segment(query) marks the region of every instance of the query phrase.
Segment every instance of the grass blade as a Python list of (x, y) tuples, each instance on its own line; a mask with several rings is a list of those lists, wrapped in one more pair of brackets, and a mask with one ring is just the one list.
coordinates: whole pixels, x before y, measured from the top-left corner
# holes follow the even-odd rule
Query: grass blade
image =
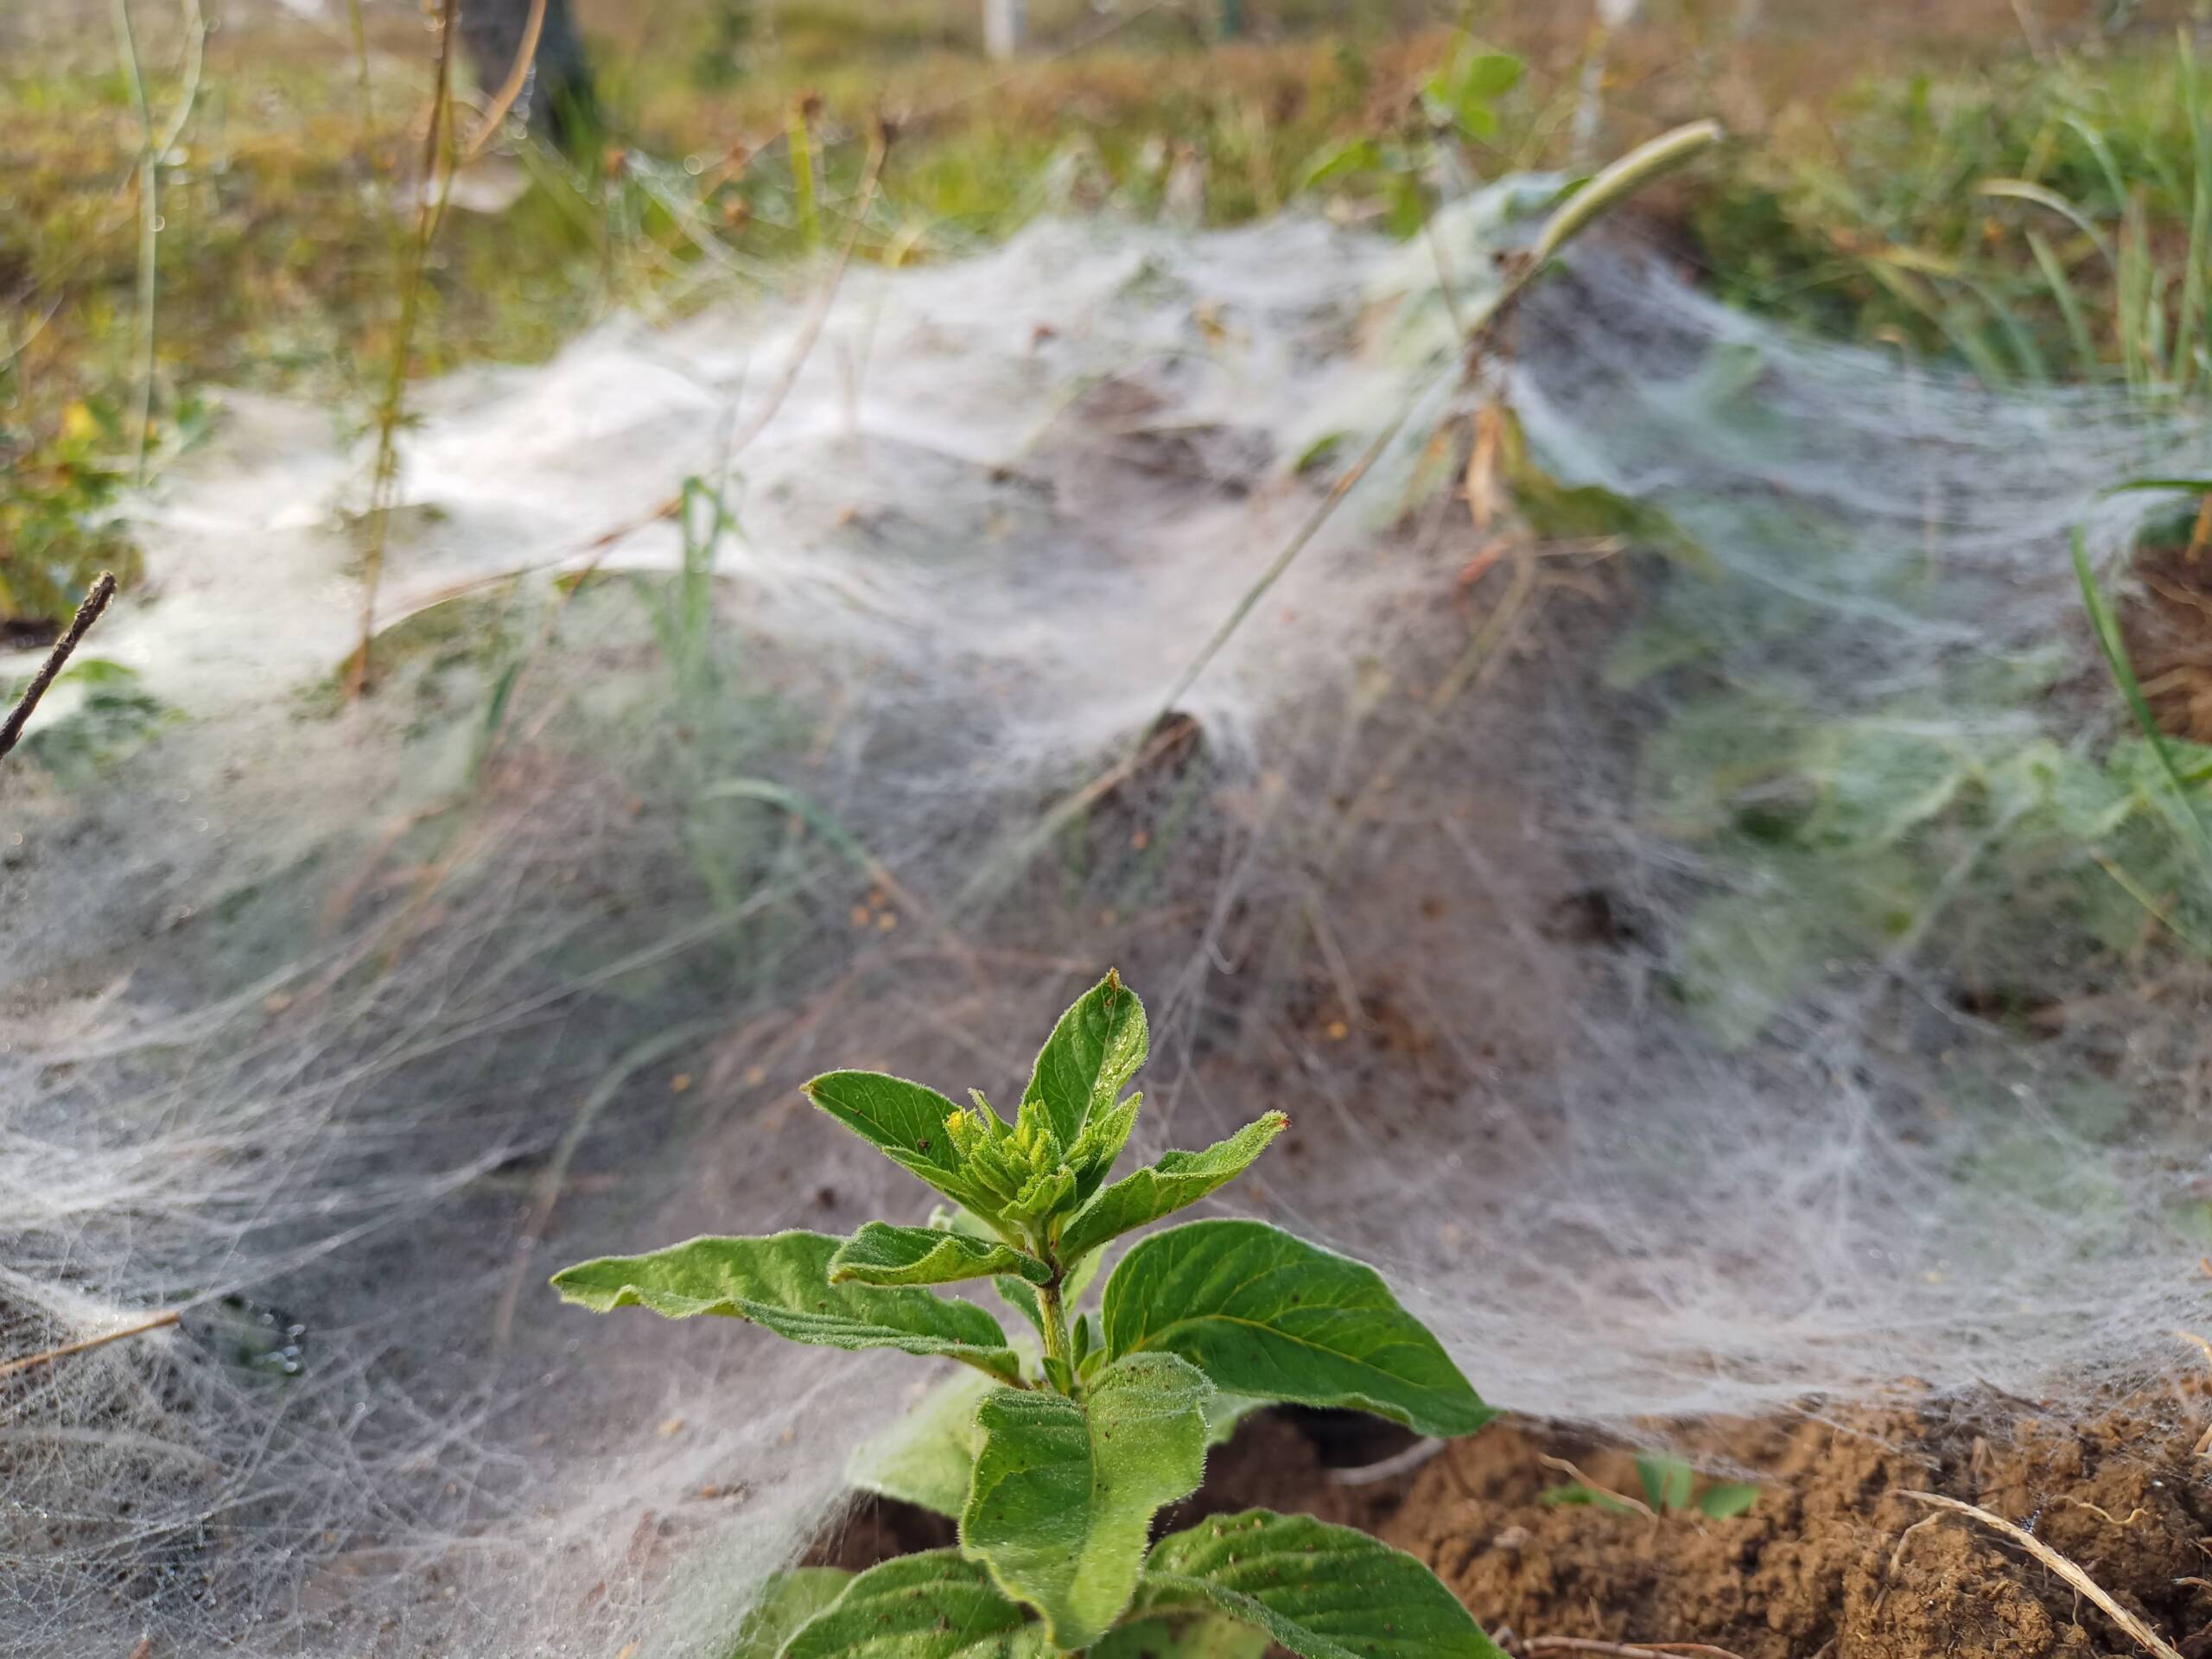
[(2031, 229), (2025, 233), (2025, 240), (2059, 308), (2077, 360), (2077, 371), (2085, 375), (2094, 373), (2098, 360), (2085, 312), (2073, 281), (2045, 238)]
[(2114, 681), (2171, 788), (2179, 815), (2209, 872), (2212, 870), (2212, 837), (2197, 810), (2172, 751), (2149, 705), (2133, 668), (2117, 618), (2097, 581), (2088, 555), (2085, 536), (2077, 528), (2073, 540), (2073, 562), (2094, 633)]

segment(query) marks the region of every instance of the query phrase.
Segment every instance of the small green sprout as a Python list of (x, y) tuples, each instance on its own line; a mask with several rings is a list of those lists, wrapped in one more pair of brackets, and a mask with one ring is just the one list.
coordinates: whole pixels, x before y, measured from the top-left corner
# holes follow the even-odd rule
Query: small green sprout
[[(1644, 1498), (1641, 1512), (1655, 1517), (1697, 1514), (1713, 1520), (1729, 1519), (1749, 1513), (1761, 1495), (1759, 1487), (1746, 1483), (1713, 1481), (1701, 1483), (1694, 1467), (1682, 1459), (1653, 1454), (1637, 1458), (1635, 1465)], [(1539, 1496), (1546, 1503), (1590, 1506), (1618, 1513), (1638, 1513), (1637, 1504), (1616, 1493), (1580, 1480), (1548, 1489)]]
[[(907, 1555), (853, 1576), (810, 1568), (772, 1581), (730, 1653), (739, 1659), (1029, 1659), (1090, 1651), (1101, 1659), (1260, 1659), (1272, 1643), (1308, 1659), (1497, 1659), (1498, 1650), (1427, 1567), (1355, 1529), (1255, 1510), (1152, 1540), (1154, 1517), (1199, 1487), (1208, 1451), (1244, 1411), (1269, 1402), (1365, 1410), (1432, 1436), (1469, 1434), (1494, 1416), (1430, 1332), (1401, 1306), (1373, 1269), (1255, 1220), (1186, 1223), (1144, 1237), (1107, 1274), (1096, 1309), (1077, 1308), (1110, 1243), (1202, 1199), (1245, 1170), (1289, 1122), (1271, 1111), (1204, 1152), (1172, 1152), (1115, 1182), (1108, 1179), (1133, 1132), (1141, 1097), (1123, 1092), (1147, 1056), (1142, 1002), (1111, 972), (1066, 1012), (1043, 1047), (1010, 1124), (977, 1092), (967, 1108), (920, 1084), (868, 1071), (830, 1072), (805, 1085), (812, 1103), (950, 1200), (922, 1227), (871, 1222), (844, 1240), (799, 1230), (753, 1238), (701, 1237), (647, 1255), (587, 1261), (554, 1276), (563, 1298), (599, 1312), (639, 1305), (674, 1319), (710, 1313), (752, 1320), (795, 1341), (849, 1350), (889, 1348), (969, 1366), (854, 1459), (856, 1484), (937, 1508), (958, 1521), (958, 1548)], [(988, 1281), (1036, 1333), (1017, 1344), (985, 1308), (935, 1287)]]

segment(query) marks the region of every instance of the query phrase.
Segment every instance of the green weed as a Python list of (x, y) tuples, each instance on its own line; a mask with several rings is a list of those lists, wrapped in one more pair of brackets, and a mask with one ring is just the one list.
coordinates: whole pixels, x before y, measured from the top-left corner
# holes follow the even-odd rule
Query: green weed
[(2105, 57), (2065, 56), (1943, 77), (1924, 73), (1861, 88), (1827, 139), (1804, 124), (1758, 154), (1691, 213), (1716, 289), (1733, 302), (1867, 340), (1902, 336), (1924, 353), (1948, 354), (1993, 381), (2111, 376), (2146, 394), (2185, 394), (2205, 383), (2212, 289), (2204, 275), (2212, 235), (2212, 129), (2197, 53), (2184, 35)]
[[(1702, 1479), (1691, 1464), (1678, 1459), (1653, 1454), (1637, 1458), (1635, 1466), (1643, 1496), (1643, 1513), (1651, 1516), (1699, 1515), (1709, 1519), (1730, 1519), (1750, 1512), (1760, 1496), (1760, 1488), (1749, 1484)], [(1539, 1495), (1541, 1502), (1556, 1505), (1586, 1505), (1618, 1513), (1637, 1513), (1637, 1503), (1604, 1488), (1578, 1480), (1552, 1487)]]

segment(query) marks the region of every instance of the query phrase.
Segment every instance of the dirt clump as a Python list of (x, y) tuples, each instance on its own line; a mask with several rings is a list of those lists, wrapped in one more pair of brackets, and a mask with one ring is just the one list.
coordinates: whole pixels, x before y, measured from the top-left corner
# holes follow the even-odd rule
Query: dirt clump
[[(1412, 1435), (1350, 1413), (1281, 1410), (1255, 1414), (1212, 1458), (1202, 1489), (1159, 1517), (1160, 1531), (1255, 1505), (1308, 1514), (1370, 1531), (1427, 1563), (1516, 1659), (1592, 1652), (1633, 1659), (1693, 1652), (1714, 1659), (2139, 1659), (2145, 1650), (2032, 1554), (1974, 1517), (1916, 1503), (1908, 1493), (1941, 1493), (2020, 1526), (2082, 1572), (2186, 1659), (2212, 1659), (2212, 1462), (2206, 1400), (2177, 1393), (2121, 1403), (2083, 1423), (2003, 1396), (1671, 1426), (1662, 1460), (1570, 1427), (1511, 1418), (1427, 1455)], [(857, 1568), (909, 1550), (954, 1542), (950, 1521), (879, 1500), (851, 1511), (809, 1559)], [(1707, 1513), (1706, 1499), (1748, 1483), (1757, 1499)]]
[[(2139, 1650), (2109, 1620), (2024, 1550), (1973, 1518), (1916, 1503), (1904, 1493), (1942, 1492), (2027, 1528), (2192, 1659), (2212, 1651), (2211, 1465), (2195, 1451), (2202, 1428), (2176, 1410), (2126, 1408), (2082, 1427), (1991, 1409), (1946, 1414), (1897, 1408), (1749, 1424), (1703, 1423), (1676, 1442), (1691, 1463), (1757, 1484), (1761, 1494), (1745, 1514), (1714, 1519), (1692, 1507), (1649, 1514), (1634, 1456), (1533, 1425), (1503, 1424), (1448, 1448), (1421, 1470), (1381, 1535), (1426, 1560), (1509, 1645), (1560, 1637), (1620, 1643), (1699, 1643), (1748, 1659), (1925, 1659), (1949, 1654), (2073, 1659)], [(1561, 1503), (1560, 1491), (1576, 1484), (1619, 1496), (1620, 1502)]]
[(2212, 742), (2212, 497), (2209, 495), (2185, 541), (2144, 546), (2136, 552), (2133, 569), (2139, 591), (2123, 599), (2118, 613), (2123, 642), (2142, 690), (2160, 727), (2169, 734), (2198, 743)]

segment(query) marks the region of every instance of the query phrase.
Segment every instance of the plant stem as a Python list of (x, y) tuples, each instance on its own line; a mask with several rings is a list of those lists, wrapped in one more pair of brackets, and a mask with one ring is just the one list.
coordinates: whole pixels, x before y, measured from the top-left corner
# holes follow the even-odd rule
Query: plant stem
[(1050, 1284), (1039, 1287), (1037, 1293), (1046, 1357), (1068, 1366), (1072, 1376), (1071, 1344), (1062, 1297), (1060, 1276), (1057, 1274)]
[(360, 102), (364, 156), (369, 162), (372, 178), (374, 175), (373, 137), (373, 92), (362, 0), (349, 0), (349, 17), (352, 44), (354, 54), (358, 94)]
[(442, 220), (452, 170), (441, 165), (451, 139), (451, 59), (459, 18), (459, 0), (442, 0), (438, 16), (433, 92), (422, 164), (416, 227), (402, 252), (398, 315), (383, 391), (377, 410), (378, 447), (373, 471), (363, 571), (359, 643), (346, 674), (348, 700), (359, 697), (368, 689), (376, 607), (398, 479), (397, 435), (404, 412), (409, 361), (430, 246)]
[(162, 227), (158, 199), (160, 168), (180, 138), (197, 101), (207, 29), (197, 0), (184, 0), (188, 45), (184, 86), (167, 130), (158, 134), (137, 51), (128, 0), (112, 0), (112, 21), (126, 82), (141, 130), (138, 175), (139, 235), (131, 423), (133, 485), (144, 486), (150, 429), (156, 340), (157, 265), (158, 235)]
[(532, 0), (521, 41), (507, 76), (481, 118), (475, 134), (464, 147), (459, 159), (461, 165), (474, 159), (492, 139), (526, 85), (539, 46), (548, 0)]
[(15, 1376), (151, 1331), (174, 1326), (181, 1322), (181, 1312), (172, 1309), (164, 1311), (117, 1329), (1, 1364), (0, 1377)]
[(820, 245), (821, 233), (814, 157), (815, 148), (809, 102), (804, 96), (793, 105), (787, 128), (787, 139), (794, 186), (796, 214), (804, 245), (810, 251)]
[(147, 430), (150, 417), (152, 360), (155, 348), (155, 281), (156, 245), (158, 158), (155, 156), (153, 120), (137, 52), (128, 0), (113, 0), (113, 25), (127, 82), (142, 132), (138, 168), (139, 241), (132, 416), (132, 477), (134, 485), (143, 486)]

